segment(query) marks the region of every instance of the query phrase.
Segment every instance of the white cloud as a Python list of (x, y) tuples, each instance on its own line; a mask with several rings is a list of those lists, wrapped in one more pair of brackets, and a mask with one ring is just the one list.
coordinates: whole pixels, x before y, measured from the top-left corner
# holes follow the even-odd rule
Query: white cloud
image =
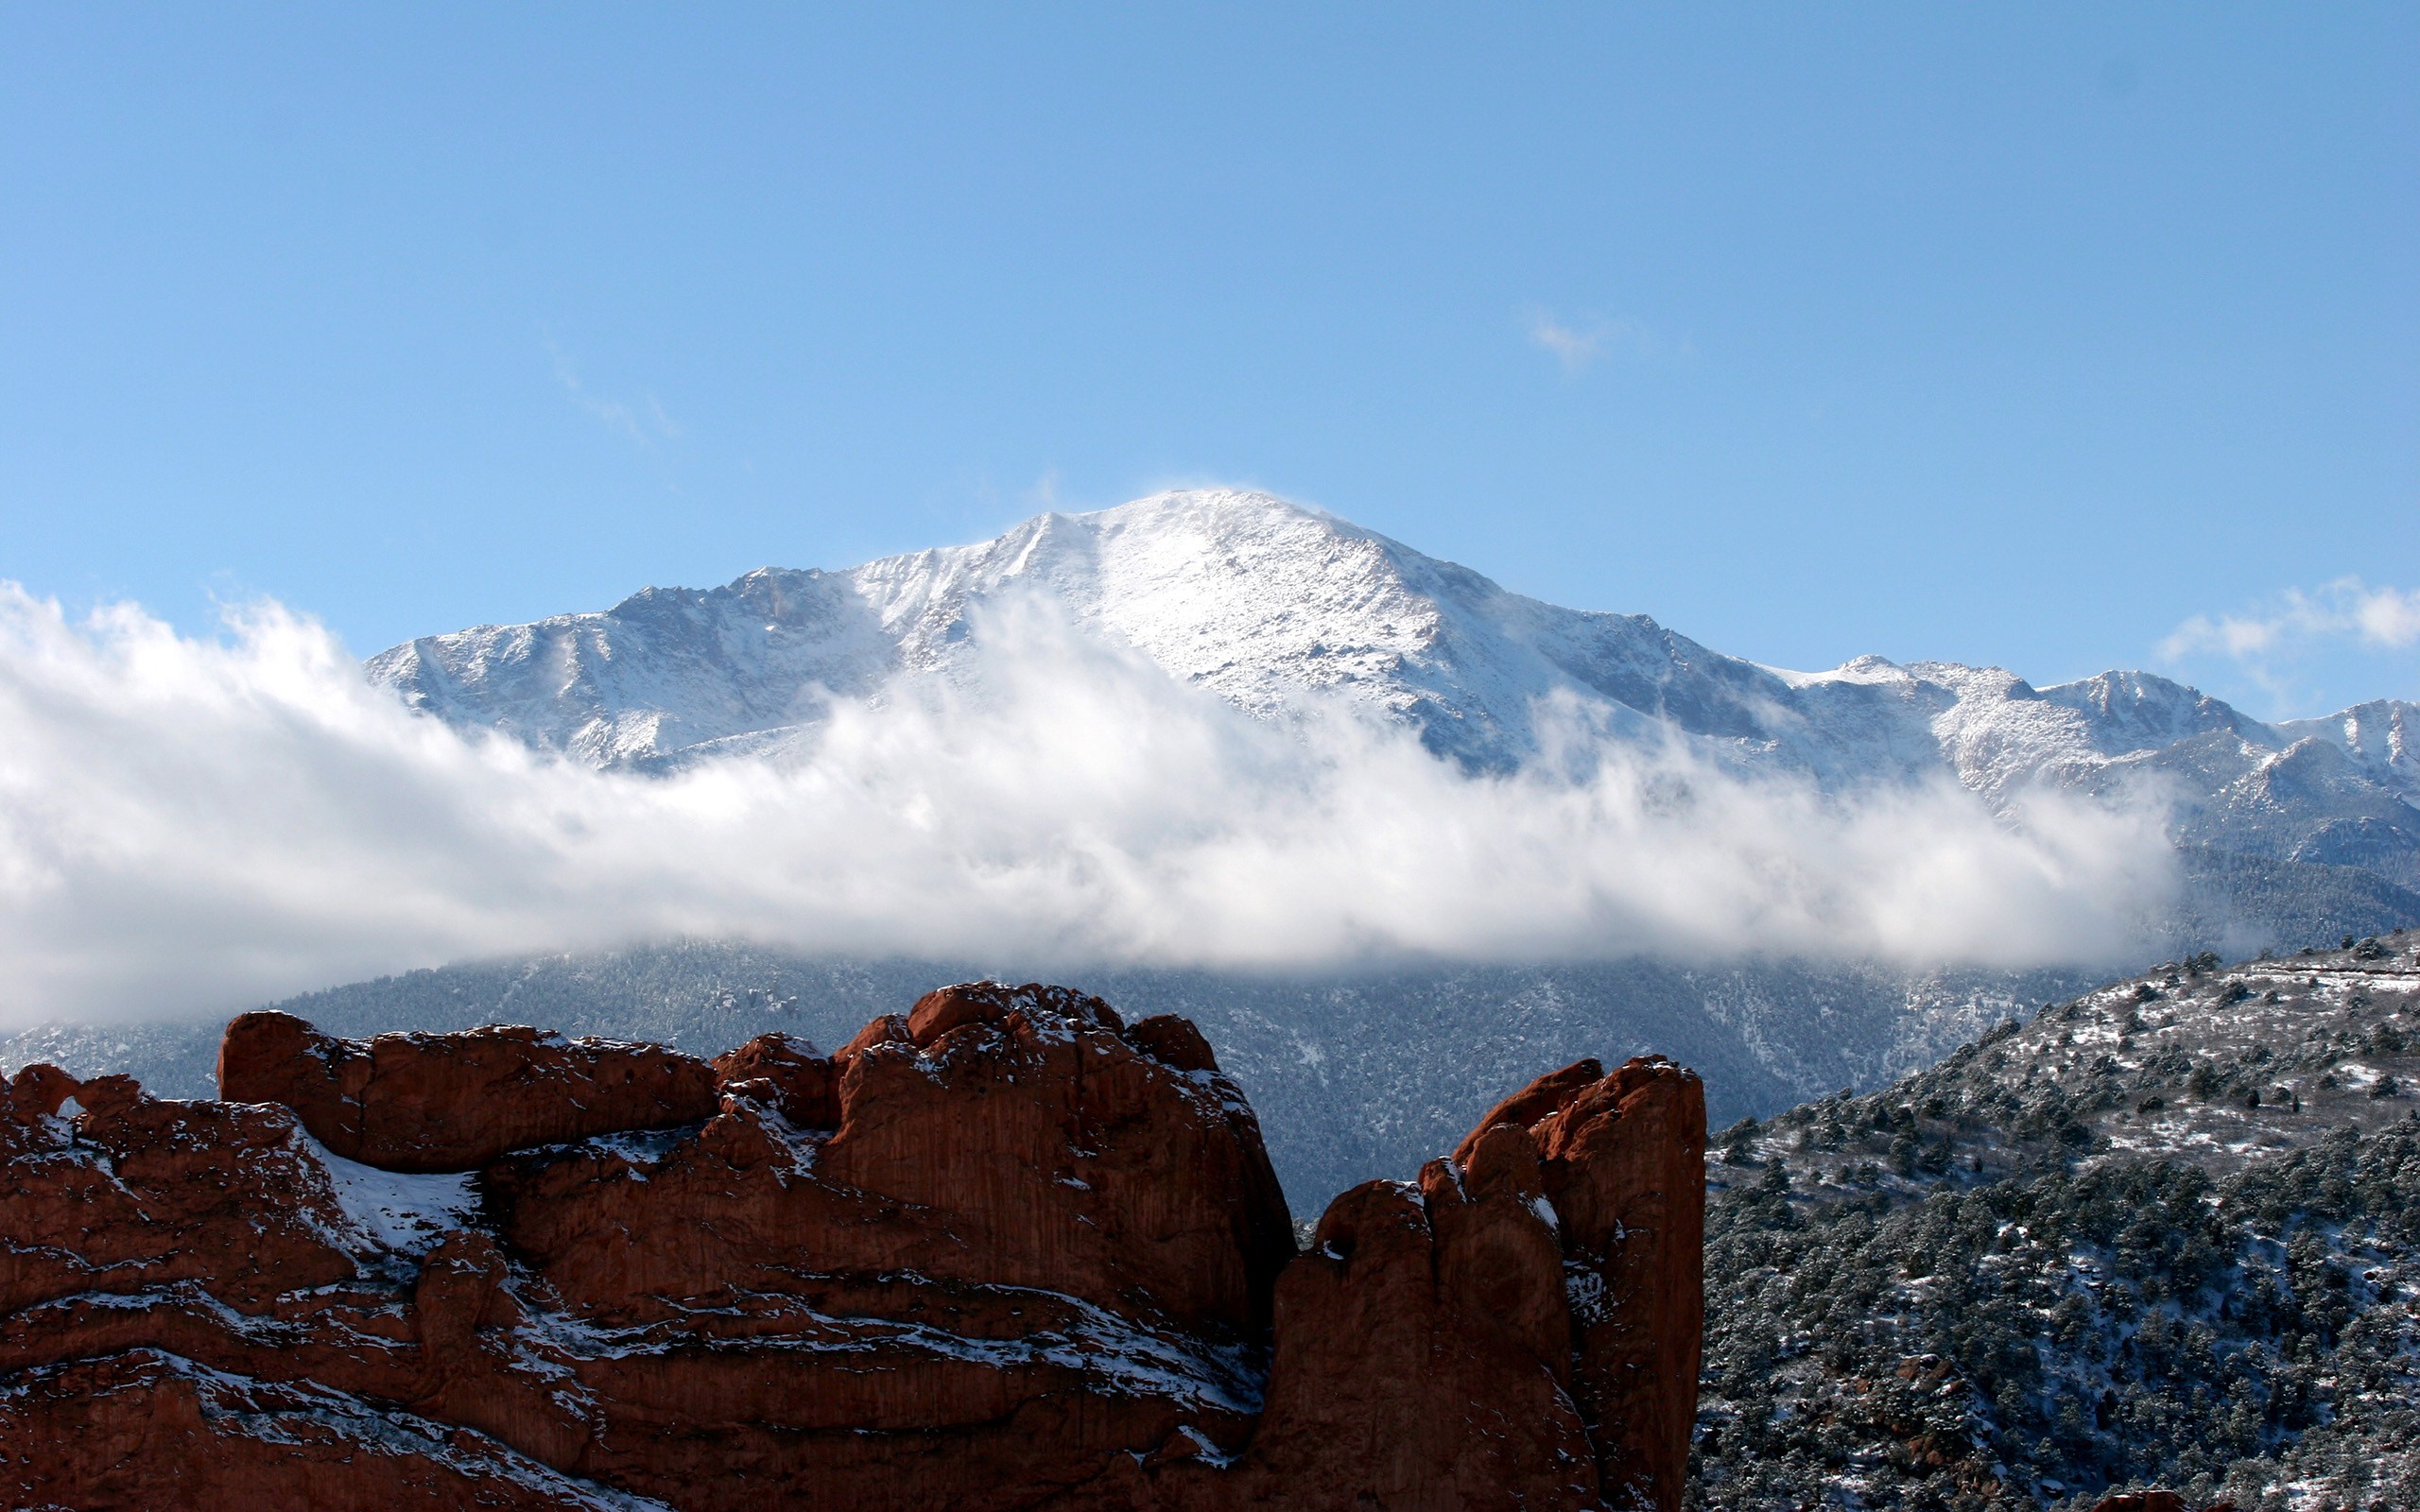
[(2420, 591), (2400, 591), (2391, 588), (2360, 591), (2353, 610), (2362, 641), (2376, 646), (2399, 649), (2420, 644)]
[(1685, 340), (1670, 345), (1647, 329), (1629, 320), (1593, 317), (1568, 321), (1543, 308), (1532, 308), (1524, 316), (1530, 342), (1554, 355), (1567, 372), (1577, 374), (1608, 353), (1624, 352), (1638, 358), (1652, 358), (1668, 354), (1685, 359), (1695, 355), (1693, 344)]
[(1579, 329), (1565, 324), (1550, 315), (1541, 312), (1532, 317), (1529, 332), (1533, 342), (1555, 355), (1567, 371), (1578, 372), (1595, 360), (1608, 334), (1602, 326)]
[(901, 685), (887, 700), (848, 704), (784, 762), (717, 762), (664, 780), (598, 773), (407, 713), (314, 624), (268, 603), (239, 612), (223, 641), (184, 638), (130, 606), (71, 624), (58, 607), (0, 586), (0, 1021), (227, 1010), (319, 985), (471, 956), (692, 936), (737, 936), (807, 951), (972, 956), (1042, 969), (1109, 961), (1255, 968), (1425, 958), (1519, 961), (1647, 954), (1695, 960), (1759, 954), (2020, 965), (2122, 954), (2174, 883), (2157, 816), (2042, 797), (2014, 827), (1947, 782), (1836, 800), (1794, 782), (1744, 782), (1683, 754), (1608, 756), (1568, 776), (1471, 777), (1427, 754), (1408, 732), (1336, 708), (1284, 727), (1255, 721), (1128, 653), (1081, 639), (1031, 608), (1001, 610), (962, 683)]
[(2358, 577), (2347, 576), (2312, 592), (2290, 588), (2266, 604), (2243, 611), (2191, 616), (2161, 642), (2157, 654), (2171, 663), (2201, 654), (2216, 653), (2238, 662), (2261, 684), (2276, 692), (2281, 684), (2271, 661), (2323, 644), (2349, 642), (2377, 650), (2401, 650), (2420, 644), (2420, 591), (2369, 586)]

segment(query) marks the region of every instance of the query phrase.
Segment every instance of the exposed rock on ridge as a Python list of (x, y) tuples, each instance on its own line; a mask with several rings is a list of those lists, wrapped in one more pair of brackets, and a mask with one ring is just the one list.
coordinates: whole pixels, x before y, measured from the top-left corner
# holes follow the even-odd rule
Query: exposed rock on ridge
[(1336, 1199), (1302, 1255), (1253, 1113), (1191, 1023), (1167, 1017), (1126, 1025), (1105, 1003), (1063, 988), (976, 984), (935, 992), (831, 1055), (770, 1035), (707, 1063), (664, 1050), (503, 1029), (338, 1041), (286, 1015), (249, 1014), (230, 1023), (220, 1066), (231, 1102), (153, 1100), (122, 1076), (78, 1084), (47, 1066), (19, 1074), (0, 1115), (0, 1479), (12, 1504), (284, 1508), (410, 1505), (1100, 1509), (1677, 1507), (1698, 1365), (1703, 1102), (1697, 1077), (1662, 1061), (1569, 1067), (1509, 1100), (1415, 1182), (1370, 1182)]

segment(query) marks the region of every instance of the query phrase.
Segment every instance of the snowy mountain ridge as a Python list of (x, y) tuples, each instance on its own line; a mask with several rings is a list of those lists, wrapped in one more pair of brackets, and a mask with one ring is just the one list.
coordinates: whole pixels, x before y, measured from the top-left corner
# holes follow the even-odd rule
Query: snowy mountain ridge
[(2353, 867), (2405, 890), (2420, 886), (2420, 704), (2380, 699), (2320, 719), (2266, 725), (2194, 689), (2145, 672), (2117, 671), (2040, 690), (2002, 669), (1864, 657), (1824, 673), (1776, 670), (1714, 651), (1643, 616), (1569, 610), (1510, 593), (1479, 575), (1327, 514), (1261, 493), (1184, 490), (1087, 514), (1043, 514), (989, 541), (883, 558), (848, 571), (760, 569), (717, 590), (646, 589), (610, 610), (421, 638), (372, 658), (369, 671), (416, 707), (463, 728), (493, 728), (596, 765), (656, 771), (717, 754), (769, 749), (814, 728), (835, 698), (872, 696), (898, 678), (954, 677), (982, 642), (982, 607), (1017, 593), (1040, 594), (1074, 624), (1260, 717), (1281, 717), (1314, 695), (1339, 695), (1415, 729), (1428, 748), (1475, 771), (1510, 771), (1540, 757), (1539, 709), (1551, 699), (1581, 708), (1607, 741), (1679, 740), (1739, 770), (1800, 774), (1830, 791), (1947, 773), (1998, 810), (2034, 782), (2113, 796), (2150, 781), (2173, 800), (2178, 842), (2285, 866)]

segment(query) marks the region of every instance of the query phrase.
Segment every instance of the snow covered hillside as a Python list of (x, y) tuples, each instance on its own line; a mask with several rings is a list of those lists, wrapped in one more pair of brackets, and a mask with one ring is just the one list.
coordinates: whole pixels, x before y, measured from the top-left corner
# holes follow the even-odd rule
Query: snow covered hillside
[(717, 590), (646, 589), (610, 610), (423, 638), (376, 656), (369, 669), (411, 704), (461, 728), (492, 728), (600, 766), (657, 771), (716, 755), (765, 752), (810, 736), (836, 698), (876, 697), (902, 679), (952, 679), (983, 642), (987, 607), (1037, 598), (1073, 624), (1262, 717), (1282, 718), (1315, 698), (1340, 697), (1416, 728), (1427, 747), (1473, 771), (1505, 771), (1543, 759), (1545, 711), (1605, 742), (1683, 745), (1741, 771), (1801, 774), (1836, 792), (1948, 774), (2003, 813), (2038, 783), (2116, 799), (2149, 795), (2170, 805), (2170, 830), (2198, 885), (2196, 918), (2240, 944), (2297, 945), (2338, 925), (2364, 933), (2420, 914), (2420, 704), (2375, 701), (2323, 719), (2266, 725), (2187, 686), (2127, 670), (2039, 690), (2002, 669), (1861, 658), (1824, 673), (1773, 670), (1711, 650), (1644, 617), (1568, 610), (1508, 593), (1480, 576), (1323, 513), (1257, 492), (1167, 492), (1093, 514), (1040, 516), (988, 542), (882, 559), (846, 572), (763, 568)]

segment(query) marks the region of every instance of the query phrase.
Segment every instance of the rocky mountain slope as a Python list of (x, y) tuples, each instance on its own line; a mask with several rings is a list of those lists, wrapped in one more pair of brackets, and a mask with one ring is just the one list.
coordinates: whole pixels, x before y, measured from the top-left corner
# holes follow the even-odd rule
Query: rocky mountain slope
[(706, 1062), (656, 1047), (505, 1028), (347, 1042), (275, 1012), (232, 1022), (220, 1051), (224, 1103), (157, 1100), (129, 1081), (28, 1068), (0, 1101), (0, 1484), (19, 1506), (769, 1508), (1515, 1508), (1679, 1507), (1698, 1367), (1703, 1111), (1695, 1077), (1663, 1061), (1565, 1067), (1504, 1101), (1415, 1182), (1370, 1182), (1331, 1203), (1302, 1254), (1251, 1111), (1191, 1024), (1167, 1016), (1127, 1023), (1104, 1003), (1063, 988), (966, 984), (876, 1020), (833, 1056), (769, 1036)]
[[(2322, 719), (2270, 726), (2168, 679), (2124, 670), (2040, 690), (2002, 669), (1862, 658), (1824, 673), (1777, 671), (1711, 650), (1642, 616), (1567, 610), (1509, 593), (1478, 575), (1331, 516), (1262, 494), (1192, 490), (1088, 514), (1041, 516), (988, 542), (882, 559), (847, 571), (761, 569), (716, 590), (646, 589), (610, 610), (420, 638), (372, 659), (370, 672), (416, 707), (461, 727), (499, 730), (596, 765), (649, 770), (717, 755), (775, 749), (812, 731), (836, 698), (876, 696), (899, 679), (957, 677), (993, 631), (987, 608), (1035, 597), (1075, 625), (1256, 714), (1279, 718), (1318, 697), (1340, 697), (1416, 728), (1431, 749), (1475, 770), (1506, 770), (1541, 759), (1543, 709), (1615, 743), (1680, 742), (1738, 769), (1810, 777), (1830, 791), (1948, 774), (1997, 808), (2039, 783), (2112, 797), (2153, 790), (2174, 804), (2173, 832), (2207, 893), (2285, 945), (2270, 916), (2293, 892), (2358, 880), (2302, 868), (2340, 868), (2368, 879), (2371, 905), (2420, 919), (2420, 704), (2379, 700)], [(2267, 862), (2260, 874), (2201, 864), (2204, 851)]]
[(2224, 967), (2210, 955), (2173, 964), (2010, 1022), (1930, 1069), (1870, 1095), (1830, 1097), (1720, 1135), (1709, 1169), (1709, 1321), (1696, 1505), (1737, 1512), (1806, 1506), (2057, 1508), (2090, 1506), (2109, 1486), (2166, 1483), (2197, 1506), (2225, 1498), (2245, 1511), (2420, 1506), (2420, 932)]

